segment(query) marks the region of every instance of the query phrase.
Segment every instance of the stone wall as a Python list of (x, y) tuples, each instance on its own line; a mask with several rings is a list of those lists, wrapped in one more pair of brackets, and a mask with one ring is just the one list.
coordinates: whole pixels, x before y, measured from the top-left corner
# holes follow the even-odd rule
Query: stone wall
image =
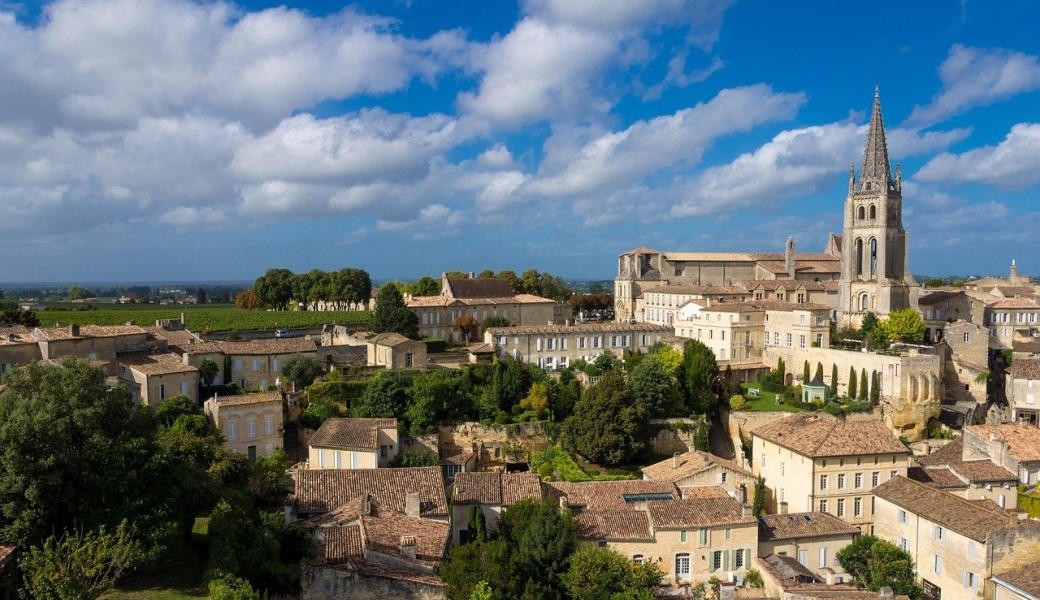
[(445, 596), (443, 587), (413, 581), (367, 576), (352, 571), (320, 565), (304, 565), (301, 574), (301, 600), (330, 600), (342, 598), (349, 598), (353, 600), (443, 600)]
[(881, 379), (881, 395), (885, 421), (897, 433), (913, 441), (926, 437), (929, 422), (938, 416), (944, 392), (945, 346), (936, 347), (933, 351), (923, 351), (915, 348), (899, 355), (849, 351), (826, 348), (791, 348), (771, 346), (764, 348), (763, 363), (775, 367), (782, 356), (789, 372), (798, 377), (803, 364), (807, 359), (812, 370), (818, 362), (824, 365), (825, 380), (829, 383), (831, 365), (837, 364), (839, 376), (838, 394), (847, 394), (850, 366), (858, 375), (865, 369), (868, 375), (877, 370)]
[[(694, 428), (699, 421), (689, 419), (651, 419), (650, 424), (651, 439), (649, 443), (654, 454), (670, 456), (676, 453), (684, 453), (695, 449)], [(679, 426), (678, 424), (688, 424), (690, 428)]]

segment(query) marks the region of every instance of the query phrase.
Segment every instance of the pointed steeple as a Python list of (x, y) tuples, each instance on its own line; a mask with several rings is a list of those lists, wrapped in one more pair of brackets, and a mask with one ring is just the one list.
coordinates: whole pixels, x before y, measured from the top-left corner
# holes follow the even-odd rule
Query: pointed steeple
[(868, 182), (872, 183), (872, 189), (887, 189), (891, 180), (891, 174), (884, 129), (879, 90), (876, 85), (871, 117), (860, 180), (864, 186)]

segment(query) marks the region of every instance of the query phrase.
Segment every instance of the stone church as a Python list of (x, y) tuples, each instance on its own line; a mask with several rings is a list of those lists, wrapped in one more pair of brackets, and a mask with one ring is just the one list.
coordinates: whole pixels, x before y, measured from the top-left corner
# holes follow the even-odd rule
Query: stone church
[(908, 271), (908, 238), (902, 224), (901, 174), (898, 165), (893, 178), (889, 161), (879, 95), (876, 88), (862, 169), (857, 180), (854, 166), (850, 168), (848, 195), (845, 202), (843, 235), (830, 234), (822, 253), (796, 253), (793, 237), (788, 239), (784, 252), (670, 252), (640, 248), (621, 254), (618, 259), (618, 274), (615, 281), (615, 314), (618, 321), (646, 320), (643, 296), (654, 289), (678, 286), (726, 286), (753, 290), (764, 282), (780, 280), (802, 280), (822, 283), (829, 293), (823, 303), (829, 305), (840, 324), (858, 325), (866, 312), (871, 311), (883, 318), (893, 310), (915, 307), (919, 288)]

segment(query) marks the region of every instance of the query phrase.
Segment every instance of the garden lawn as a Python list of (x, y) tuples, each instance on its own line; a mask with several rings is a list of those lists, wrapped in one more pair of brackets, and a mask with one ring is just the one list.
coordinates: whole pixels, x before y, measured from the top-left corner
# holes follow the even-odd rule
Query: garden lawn
[[(802, 412), (802, 409), (790, 406), (782, 403), (778, 404), (776, 402), (777, 394), (761, 390), (757, 384), (750, 384), (746, 383), (741, 385), (741, 393), (747, 402), (746, 408), (742, 410), (753, 412)], [(752, 396), (748, 393), (750, 389), (759, 389), (759, 397)]]

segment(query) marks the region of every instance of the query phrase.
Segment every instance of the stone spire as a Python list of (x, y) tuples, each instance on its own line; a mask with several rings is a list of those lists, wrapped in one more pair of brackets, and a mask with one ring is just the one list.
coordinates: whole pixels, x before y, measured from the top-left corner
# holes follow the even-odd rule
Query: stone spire
[(865, 190), (867, 182), (874, 184), (871, 188), (887, 189), (891, 180), (890, 173), (890, 166), (887, 149), (878, 87), (876, 85), (874, 100), (864, 156), (863, 166), (860, 178)]

